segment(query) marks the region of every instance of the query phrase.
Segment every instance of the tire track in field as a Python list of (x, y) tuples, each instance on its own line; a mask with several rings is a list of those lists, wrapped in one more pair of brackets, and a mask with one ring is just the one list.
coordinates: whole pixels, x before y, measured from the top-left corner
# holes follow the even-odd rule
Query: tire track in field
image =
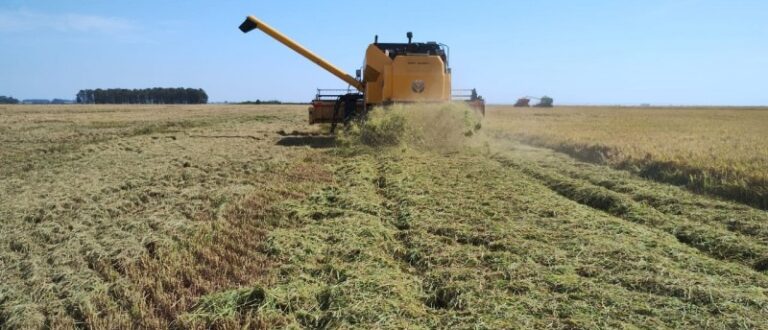
[(739, 263), (758, 271), (768, 271), (768, 247), (742, 235), (734, 233), (719, 226), (694, 221), (685, 217), (663, 213), (656, 209), (639, 203), (626, 195), (591, 183), (587, 181), (573, 178), (544, 169), (539, 166), (529, 164), (525, 161), (514, 160), (508, 157), (497, 155), (492, 158), (505, 166), (514, 168), (537, 180), (560, 195), (576, 202), (607, 213), (622, 219), (649, 227), (662, 230), (675, 237), (679, 241), (696, 249), (707, 255), (722, 261)]
[[(688, 303), (703, 308), (717, 308), (716, 306), (738, 299), (749, 306), (762, 307), (764, 303), (758, 299), (752, 300), (744, 296), (741, 292), (716, 293), (706, 286), (696, 286), (690, 287), (682, 286), (676, 283), (668, 283), (657, 278), (620, 275), (607, 276), (598, 274), (587, 268), (578, 268), (577, 273), (583, 285), (594, 287), (608, 287), (626, 292), (627, 295), (646, 295), (662, 299), (671, 298), (684, 303)], [(453, 239), (460, 244), (483, 247), (491, 253), (500, 251), (513, 252), (508, 246), (494, 242), (487, 242), (488, 237), (480, 235), (466, 235), (441, 228), (428, 231), (432, 234), (449, 239)], [(551, 283), (544, 279), (540, 279), (532, 282), (532, 284), (549, 287), (552, 291), (562, 293), (574, 293), (579, 289), (559, 287), (557, 283)], [(551, 272), (541, 271), (542, 276), (547, 275), (552, 276)], [(547, 268), (544, 264), (535, 263), (543, 269)], [(510, 294), (515, 294), (515, 288), (510, 290)], [(518, 289), (531, 290), (522, 286)]]
[[(449, 226), (430, 226), (424, 227), (418, 223), (414, 223), (411, 214), (411, 207), (424, 207), (413, 203), (404, 187), (398, 186), (399, 182), (389, 182), (387, 173), (392, 171), (385, 160), (379, 159), (376, 166), (378, 174), (376, 181), (379, 195), (385, 200), (383, 207), (391, 211), (390, 221), (399, 231), (395, 237), (401, 244), (405, 250), (395, 256), (403, 265), (403, 271), (414, 275), (424, 284), (423, 288), (427, 296), (423, 302), (433, 314), (445, 309), (461, 311), (465, 309), (461, 290), (456, 288), (454, 283), (448, 284), (435, 279), (435, 274), (445, 270), (443, 265), (428, 253), (430, 248), (422, 242), (427, 236), (433, 243), (441, 240), (464, 246), (481, 248), (489, 253), (511, 253), (522, 257), (532, 250), (550, 251), (554, 249), (566, 253), (561, 247), (545, 246), (542, 242), (520, 238), (510, 238), (500, 233), (488, 232), (465, 232)], [(679, 286), (669, 285), (649, 278), (640, 285), (628, 277), (610, 280), (600, 276), (578, 274), (582, 280), (590, 286), (600, 286), (609, 287), (623, 291), (631, 295), (649, 295), (664, 299), (670, 298), (701, 306), (707, 306), (712, 302), (701, 299), (698, 287), (687, 291)], [(528, 293), (537, 286), (544, 287), (555, 293), (574, 293), (581, 290), (573, 287), (563, 288), (561, 283), (543, 277), (555, 275), (549, 268), (553, 264), (538, 253), (528, 261), (533, 263), (541, 273), (540, 278), (527, 280), (518, 284), (510, 284), (507, 293), (510, 297)], [(478, 266), (491, 273), (498, 272), (500, 268), (485, 264)], [(529, 250), (521, 254), (520, 240), (524, 241)], [(500, 271), (511, 280), (520, 275), (510, 274)], [(716, 297), (718, 301), (726, 298)], [(492, 278), (497, 275), (486, 275)]]
[(629, 173), (624, 173), (613, 171), (606, 171), (597, 165), (581, 163), (578, 167), (570, 161), (560, 163), (564, 174), (574, 179), (587, 181), (591, 184), (605, 188), (628, 197), (637, 202), (651, 207), (662, 213), (672, 216), (680, 216), (693, 220), (722, 226), (729, 231), (751, 237), (759, 241), (763, 244), (768, 244), (768, 212), (743, 205), (718, 200), (686, 191), (677, 187), (666, 185), (652, 181), (631, 177)]
[[(580, 239), (566, 234), (545, 243), (535, 238), (539, 235), (532, 232), (512, 234), (487, 222), (465, 222), (466, 218), (451, 222), (434, 221), (435, 215), (445, 211), (446, 219), (466, 213), (424, 200), (418, 195), (427, 194), (437, 202), (452, 198), (464, 199), (467, 192), (485, 190), (487, 195), (480, 199), (491, 202), (486, 206), (502, 206), (491, 201), (497, 197), (513, 203), (495, 192), (544, 193), (559, 204), (569, 204), (569, 200), (554, 192), (530, 176), (520, 173), (517, 181), (507, 176), (502, 165), (491, 160), (484, 160), (478, 163), (455, 161), (446, 164), (440, 161), (430, 164), (433, 178), (411, 177), (417, 183), (411, 184), (408, 177), (398, 177), (396, 165), (388, 171), (382, 164), (380, 172), (389, 172), (389, 176), (380, 174), (377, 182), (389, 177), (392, 182), (379, 185), (394, 199), (405, 198), (408, 202), (406, 210), (413, 218), (404, 234), (396, 237), (411, 251), (403, 256), (404, 264), (413, 266), (424, 283), (424, 290), (433, 296), (425, 302), (437, 313), (442, 313), (441, 309), (456, 309), (455, 314), (466, 312), (461, 308), (492, 296), (500, 301), (517, 301), (526, 295), (539, 294), (551, 297), (566, 295), (597, 300), (603, 299), (606, 292), (619, 292), (626, 299), (661, 306), (684, 304), (692, 308), (715, 310), (721, 305), (736, 301), (758, 309), (765, 304), (763, 300), (749, 296), (748, 292), (736, 290), (714, 292), (709, 284), (688, 285), (660, 276), (648, 270), (632, 273), (623, 271), (631, 265), (643, 266), (638, 260), (647, 257), (636, 250), (634, 255), (617, 257), (598, 240), (587, 239), (583, 244), (601, 252), (584, 255), (567, 247)], [(561, 219), (523, 224), (529, 220), (519, 219), (520, 211), (499, 211), (522, 222), (507, 224), (524, 230), (529, 225), (543, 233), (554, 234)], [(480, 254), (482, 261), (469, 267), (462, 264), (446, 263), (443, 250), (466, 251), (463, 255), (469, 261)], [(474, 275), (482, 274), (481, 278), (441, 280), (440, 274), (470, 269)], [(689, 267), (681, 267), (671, 258), (665, 264), (670, 264), (686, 278), (703, 279), (700, 273)], [(528, 269), (536, 269), (536, 275), (508, 268), (510, 259), (524, 263)], [(415, 164), (399, 162), (410, 173), (423, 173), (423, 160), (417, 160)], [(488, 287), (471, 287), (467, 282), (504, 283), (495, 293)], [(561, 277), (563, 268), (574, 267), (573, 278), (579, 278), (570, 282)], [(448, 183), (457, 169), (464, 174), (465, 182), (453, 184)], [(516, 189), (520, 178), (536, 187), (532, 190)], [(606, 257), (618, 258), (614, 265), (603, 265), (600, 260)], [(428, 182), (436, 184), (428, 192), (419, 188)], [(605, 216), (608, 222), (620, 223), (622, 219)], [(472, 165), (491, 165), (478, 172)], [(498, 182), (492, 187), (484, 188), (484, 182)], [(589, 265), (580, 265), (573, 260), (581, 260)], [(465, 173), (468, 168), (480, 175)], [(499, 291), (507, 295), (500, 299)], [(709, 283), (705, 280), (695, 283)], [(629, 224), (637, 228), (643, 226)], [(652, 255), (659, 255), (658, 250)]]
[[(376, 161), (376, 170), (377, 176), (375, 181), (376, 191), (379, 196), (383, 199), (382, 206), (383, 210), (388, 210), (388, 222), (398, 230), (394, 237), (400, 244), (402, 249), (394, 252), (393, 258), (397, 260), (401, 263), (403, 272), (413, 275), (419, 282), (423, 283), (427, 280), (425, 276), (430, 266), (427, 256), (422, 255), (419, 251), (415, 235), (413, 235), (413, 229), (410, 205), (407, 195), (403, 194), (400, 187), (397, 187), (397, 183), (392, 183), (388, 177), (390, 170), (389, 166), (393, 162), (379, 157)], [(424, 303), (427, 308), (425, 310), (431, 314), (434, 314), (435, 305), (434, 299), (424, 298)], [(426, 292), (431, 288), (425, 288)]]
[[(641, 206), (657, 211), (659, 215), (696, 224), (708, 225), (724, 235), (731, 233), (740, 240), (763, 247), (768, 246), (768, 212), (745, 205), (720, 200), (690, 192), (683, 189), (654, 181), (636, 177), (627, 172), (614, 170), (598, 165), (580, 162), (564, 155), (553, 154), (547, 156), (550, 163), (556, 162), (556, 168), (567, 177), (577, 181), (584, 181), (595, 186), (604, 188), (632, 201), (636, 202)], [(755, 270), (764, 271), (768, 268), (768, 254), (762, 254), (752, 265)], [(537, 164), (546, 166), (545, 160), (538, 160)]]
[[(604, 271), (597, 271), (588, 267), (577, 267), (576, 273), (584, 286), (605, 288), (607, 290), (620, 290), (634, 297), (648, 296), (638, 299), (652, 299), (651, 296), (661, 299), (672, 299), (704, 308), (716, 308), (716, 305), (736, 300), (744, 301), (748, 304), (755, 306), (761, 306), (762, 300), (751, 300), (740, 292), (714, 293), (706, 286), (687, 287), (674, 282), (668, 282), (652, 276), (642, 276), (623, 274), (614, 274)], [(497, 253), (509, 253), (521, 256), (527, 255), (532, 256), (531, 261), (537, 265), (540, 277), (529, 282), (533, 285), (546, 287), (555, 293), (567, 292), (572, 294), (577, 292), (587, 295), (591, 291), (572, 287), (564, 288), (558, 283), (554, 283), (545, 277), (555, 275), (546, 262), (542, 262), (540, 255), (550, 253), (554, 249), (568, 255), (570, 260), (580, 258), (557, 244), (549, 245), (533, 240), (529, 240), (522, 237), (510, 237), (499, 232), (481, 230), (477, 231), (466, 231), (452, 226), (433, 226), (425, 229), (428, 233), (438, 238), (444, 238), (456, 243), (470, 247), (481, 247), (491, 255)], [(511, 295), (521, 294), (532, 289), (523, 284), (518, 285), (512, 284), (508, 290)], [(491, 271), (499, 270), (489, 265), (481, 265)], [(525, 252), (521, 253), (521, 245), (526, 245)], [(532, 177), (530, 182), (540, 182)], [(547, 189), (545, 185), (542, 189)]]
[[(393, 257), (401, 263), (403, 272), (414, 275), (421, 284), (421, 298), (427, 312), (440, 320), (441, 327), (448, 327), (459, 316), (470, 319), (477, 316), (470, 312), (469, 301), (476, 299), (477, 292), (470, 288), (475, 281), (482, 281), (487, 279), (473, 281), (456, 275), (473, 267), (482, 267), (483, 272), (493, 273), (489, 265), (480, 264), (469, 268), (457, 260), (447, 260), (448, 256), (442, 252), (466, 250), (468, 259), (473, 254), (466, 248), (455, 248), (454, 244), (473, 246), (482, 250), (500, 251), (509, 248), (506, 242), (500, 242), (501, 236), (491, 234), (485, 235), (465, 234), (451, 228), (446, 224), (435, 223), (433, 219), (426, 219), (421, 212), (433, 209), (434, 205), (426, 205), (417, 201), (411, 183), (422, 178), (419, 166), (424, 159), (419, 158), (414, 165), (405, 160), (378, 157), (376, 163), (378, 175), (375, 181), (379, 194), (385, 202), (381, 206), (390, 212), (387, 221), (398, 230), (394, 237), (400, 244), (403, 250), (396, 251)], [(437, 193), (436, 198), (455, 198), (462, 195), (458, 192), (451, 192), (450, 196)], [(440, 172), (445, 164), (438, 163), (440, 167), (433, 170)], [(525, 287), (525, 292), (531, 289), (522, 284), (519, 289)], [(403, 162), (408, 165), (399, 167)], [(469, 272), (477, 275), (476, 271)]]

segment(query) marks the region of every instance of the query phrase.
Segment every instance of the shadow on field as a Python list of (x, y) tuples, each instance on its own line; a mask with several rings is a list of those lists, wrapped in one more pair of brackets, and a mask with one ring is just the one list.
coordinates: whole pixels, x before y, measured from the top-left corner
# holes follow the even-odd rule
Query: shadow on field
[(304, 146), (308, 146), (312, 148), (329, 148), (334, 147), (336, 143), (335, 136), (287, 136), (280, 139), (276, 144), (282, 146), (293, 147)]

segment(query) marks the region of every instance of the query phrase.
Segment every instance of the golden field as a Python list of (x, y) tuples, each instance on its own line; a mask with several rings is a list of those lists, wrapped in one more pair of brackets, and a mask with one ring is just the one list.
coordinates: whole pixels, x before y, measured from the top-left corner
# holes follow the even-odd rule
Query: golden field
[(709, 193), (768, 209), (768, 108), (639, 108), (617, 107), (561, 107), (546, 109), (497, 106), (490, 110), (490, 119), (485, 125), (495, 134), (504, 135), (529, 143), (561, 151), (581, 159), (606, 164), (666, 182), (684, 185), (696, 191)]

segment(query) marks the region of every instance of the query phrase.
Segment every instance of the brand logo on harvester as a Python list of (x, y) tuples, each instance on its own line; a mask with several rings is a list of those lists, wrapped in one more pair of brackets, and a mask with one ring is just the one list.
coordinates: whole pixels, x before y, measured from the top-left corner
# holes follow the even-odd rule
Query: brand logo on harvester
[(416, 93), (421, 93), (423, 92), (425, 88), (425, 84), (423, 80), (414, 80), (411, 87), (412, 91)]

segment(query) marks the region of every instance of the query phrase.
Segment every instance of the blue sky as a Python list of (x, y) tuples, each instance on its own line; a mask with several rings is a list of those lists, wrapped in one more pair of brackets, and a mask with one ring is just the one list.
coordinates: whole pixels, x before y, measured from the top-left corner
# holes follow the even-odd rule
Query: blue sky
[(247, 14), (254, 14), (350, 73), (362, 65), (364, 49), (377, 33), (382, 41), (404, 41), (406, 31), (414, 31), (416, 41), (439, 41), (451, 46), (454, 88), (477, 88), (491, 103), (507, 103), (526, 95), (551, 95), (558, 103), (581, 104), (768, 105), (768, 1), (749, 0), (549, 1), (351, 1), (326, 1), (74, 0), (3, 0), (0, 4), (0, 94), (23, 98), (73, 98), (78, 89), (95, 88), (192, 87), (206, 89), (212, 101), (234, 101), (258, 99), (310, 100), (316, 88), (346, 87), (337, 79), (256, 30), (244, 36), (237, 28)]

